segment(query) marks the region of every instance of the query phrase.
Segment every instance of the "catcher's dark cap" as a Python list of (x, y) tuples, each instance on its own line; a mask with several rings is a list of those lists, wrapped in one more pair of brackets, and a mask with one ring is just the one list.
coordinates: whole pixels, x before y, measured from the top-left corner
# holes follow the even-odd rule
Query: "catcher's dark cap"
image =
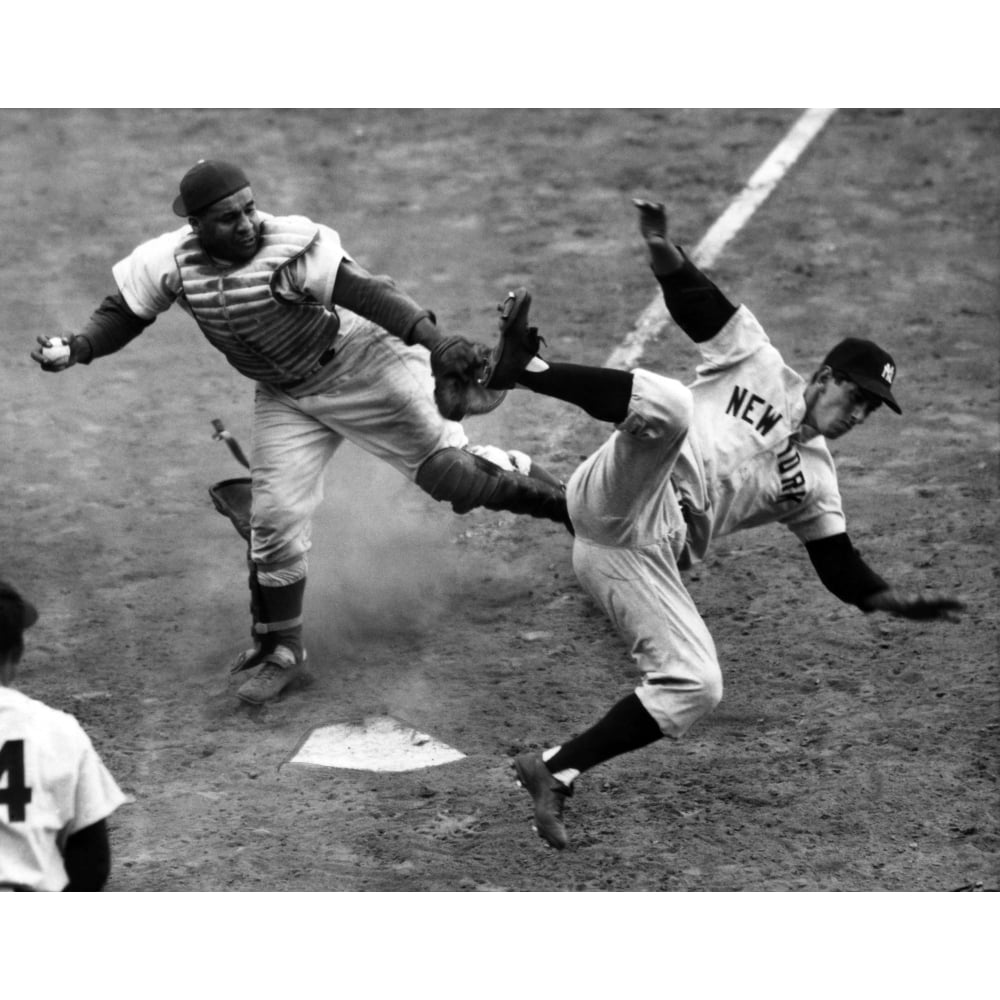
[(901, 414), (901, 409), (892, 394), (891, 387), (896, 375), (896, 366), (891, 356), (871, 341), (858, 338), (847, 338), (835, 346), (824, 360), (824, 364), (848, 377), (862, 389), (878, 397), (897, 414)]
[(173, 204), (173, 210), (176, 215), (183, 217), (197, 215), (209, 206), (249, 185), (248, 179), (240, 167), (223, 161), (202, 159), (198, 161), (181, 179), (179, 187), (180, 192)]
[(9, 584), (0, 579), (0, 646), (6, 645), (13, 640), (19, 639), (23, 631), (35, 623), (38, 618), (37, 610), (31, 603), (22, 598), (20, 594)]

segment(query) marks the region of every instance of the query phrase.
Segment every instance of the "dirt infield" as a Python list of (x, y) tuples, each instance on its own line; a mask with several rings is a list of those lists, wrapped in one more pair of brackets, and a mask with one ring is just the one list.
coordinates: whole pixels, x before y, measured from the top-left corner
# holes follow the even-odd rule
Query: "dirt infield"
[[(211, 432), (216, 417), (248, 444), (251, 388), (175, 309), (121, 353), (59, 376), (42, 375), (28, 356), (37, 336), (77, 329), (112, 286), (110, 266), (143, 239), (176, 227), (169, 207), (180, 174), (200, 156), (243, 160), (265, 211), (305, 214), (335, 226), (349, 252), (373, 272), (391, 274), (451, 331), (493, 340), (496, 302), (517, 283), (532, 288), (533, 312), (553, 358), (602, 364), (656, 292), (638, 240), (629, 198), (642, 193), (668, 201), (677, 239), (692, 247), (799, 115), (790, 111), (0, 111), (4, 212), (2, 461), (6, 514), (0, 534), (0, 572), (40, 606), (20, 677), (24, 692), (77, 715), (132, 801), (112, 819), (113, 891), (938, 890), (1000, 885), (998, 609), (998, 277), (1000, 116), (994, 111), (840, 111), (711, 270), (719, 285), (752, 308), (790, 363), (807, 374), (839, 336), (873, 336), (897, 357), (902, 418), (885, 412), (834, 446), (851, 536), (871, 564), (893, 582), (962, 593), (969, 605), (960, 623), (910, 623), (857, 613), (824, 591), (796, 540), (777, 526), (722, 542), (689, 584), (717, 643), (727, 685), (723, 705), (678, 745), (658, 744), (585, 775), (567, 809), (571, 849), (552, 853), (531, 833), (529, 798), (512, 783), (510, 756), (578, 733), (636, 683), (625, 647), (573, 580), (568, 533), (552, 524), (481, 511), (459, 518), (368, 456), (346, 447), (330, 466), (316, 534), (307, 604), (308, 681), (258, 710), (238, 704), (225, 665), (248, 636), (243, 543), (209, 503), (209, 484), (242, 472)], [(392, 775), (285, 764), (311, 727), (390, 714), (463, 751), (463, 761)], [(564, 477), (607, 433), (556, 402), (516, 390), (496, 413), (468, 422), (473, 439), (521, 448)], [(690, 372), (694, 352), (670, 331), (649, 346), (641, 364), (673, 375)]]

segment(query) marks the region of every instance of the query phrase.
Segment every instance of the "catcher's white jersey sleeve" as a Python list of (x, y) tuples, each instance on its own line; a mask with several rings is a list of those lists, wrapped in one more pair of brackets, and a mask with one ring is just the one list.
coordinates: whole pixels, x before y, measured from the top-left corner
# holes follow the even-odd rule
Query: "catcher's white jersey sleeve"
[[(170, 308), (180, 295), (181, 283), (175, 255), (178, 245), (191, 234), (191, 226), (185, 225), (178, 229), (161, 235), (143, 243), (134, 249), (131, 254), (114, 265), (111, 272), (127, 305), (140, 318), (151, 319)], [(338, 233), (330, 227), (318, 224), (319, 238), (302, 257), (280, 272), (275, 288), (278, 293), (291, 299), (306, 296), (331, 309), (333, 289), (340, 261), (353, 259), (343, 249)], [(265, 222), (275, 216), (260, 212), (261, 219)]]
[(35, 890), (62, 891), (68, 880), (61, 853), (69, 836), (109, 816), (127, 800), (95, 750), (88, 735), (72, 715), (50, 707), (15, 690), (0, 686), (0, 884), (23, 886)]

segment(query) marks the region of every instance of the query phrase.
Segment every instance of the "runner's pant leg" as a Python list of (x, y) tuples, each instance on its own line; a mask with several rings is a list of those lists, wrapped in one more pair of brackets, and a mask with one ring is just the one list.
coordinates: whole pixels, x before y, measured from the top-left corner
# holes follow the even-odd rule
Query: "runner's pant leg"
[(722, 699), (723, 682), (714, 642), (683, 582), (670, 545), (634, 550), (603, 547), (578, 538), (574, 541), (573, 562), (578, 579), (607, 615), (623, 637), (642, 677), (636, 695), (667, 737), (679, 738), (699, 719), (712, 711)]
[(722, 679), (714, 642), (681, 578), (677, 561), (684, 548), (687, 529), (670, 477), (684, 445), (693, 412), (690, 390), (676, 381), (637, 368), (628, 415), (608, 441), (573, 474), (567, 488), (569, 509), (576, 533), (573, 552), (574, 569), (580, 581), (623, 636), (643, 679), (635, 694), (666, 735), (678, 739), (701, 717), (715, 708), (722, 696)]
[(633, 374), (633, 392), (627, 416), (605, 443), (576, 469), (567, 485), (567, 501), (576, 535), (607, 545), (630, 545), (654, 543), (677, 533), (682, 517), (670, 483), (670, 475), (685, 442), (693, 411), (692, 394), (681, 382), (637, 368)]

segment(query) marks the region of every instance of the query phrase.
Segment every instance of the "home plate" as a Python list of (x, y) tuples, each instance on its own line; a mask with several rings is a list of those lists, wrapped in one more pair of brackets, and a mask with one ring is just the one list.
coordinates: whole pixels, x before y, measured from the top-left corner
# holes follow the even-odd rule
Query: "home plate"
[(319, 726), (310, 731), (287, 763), (373, 771), (399, 772), (423, 769), (463, 759), (464, 754), (394, 717), (366, 717), (362, 723), (347, 723)]

